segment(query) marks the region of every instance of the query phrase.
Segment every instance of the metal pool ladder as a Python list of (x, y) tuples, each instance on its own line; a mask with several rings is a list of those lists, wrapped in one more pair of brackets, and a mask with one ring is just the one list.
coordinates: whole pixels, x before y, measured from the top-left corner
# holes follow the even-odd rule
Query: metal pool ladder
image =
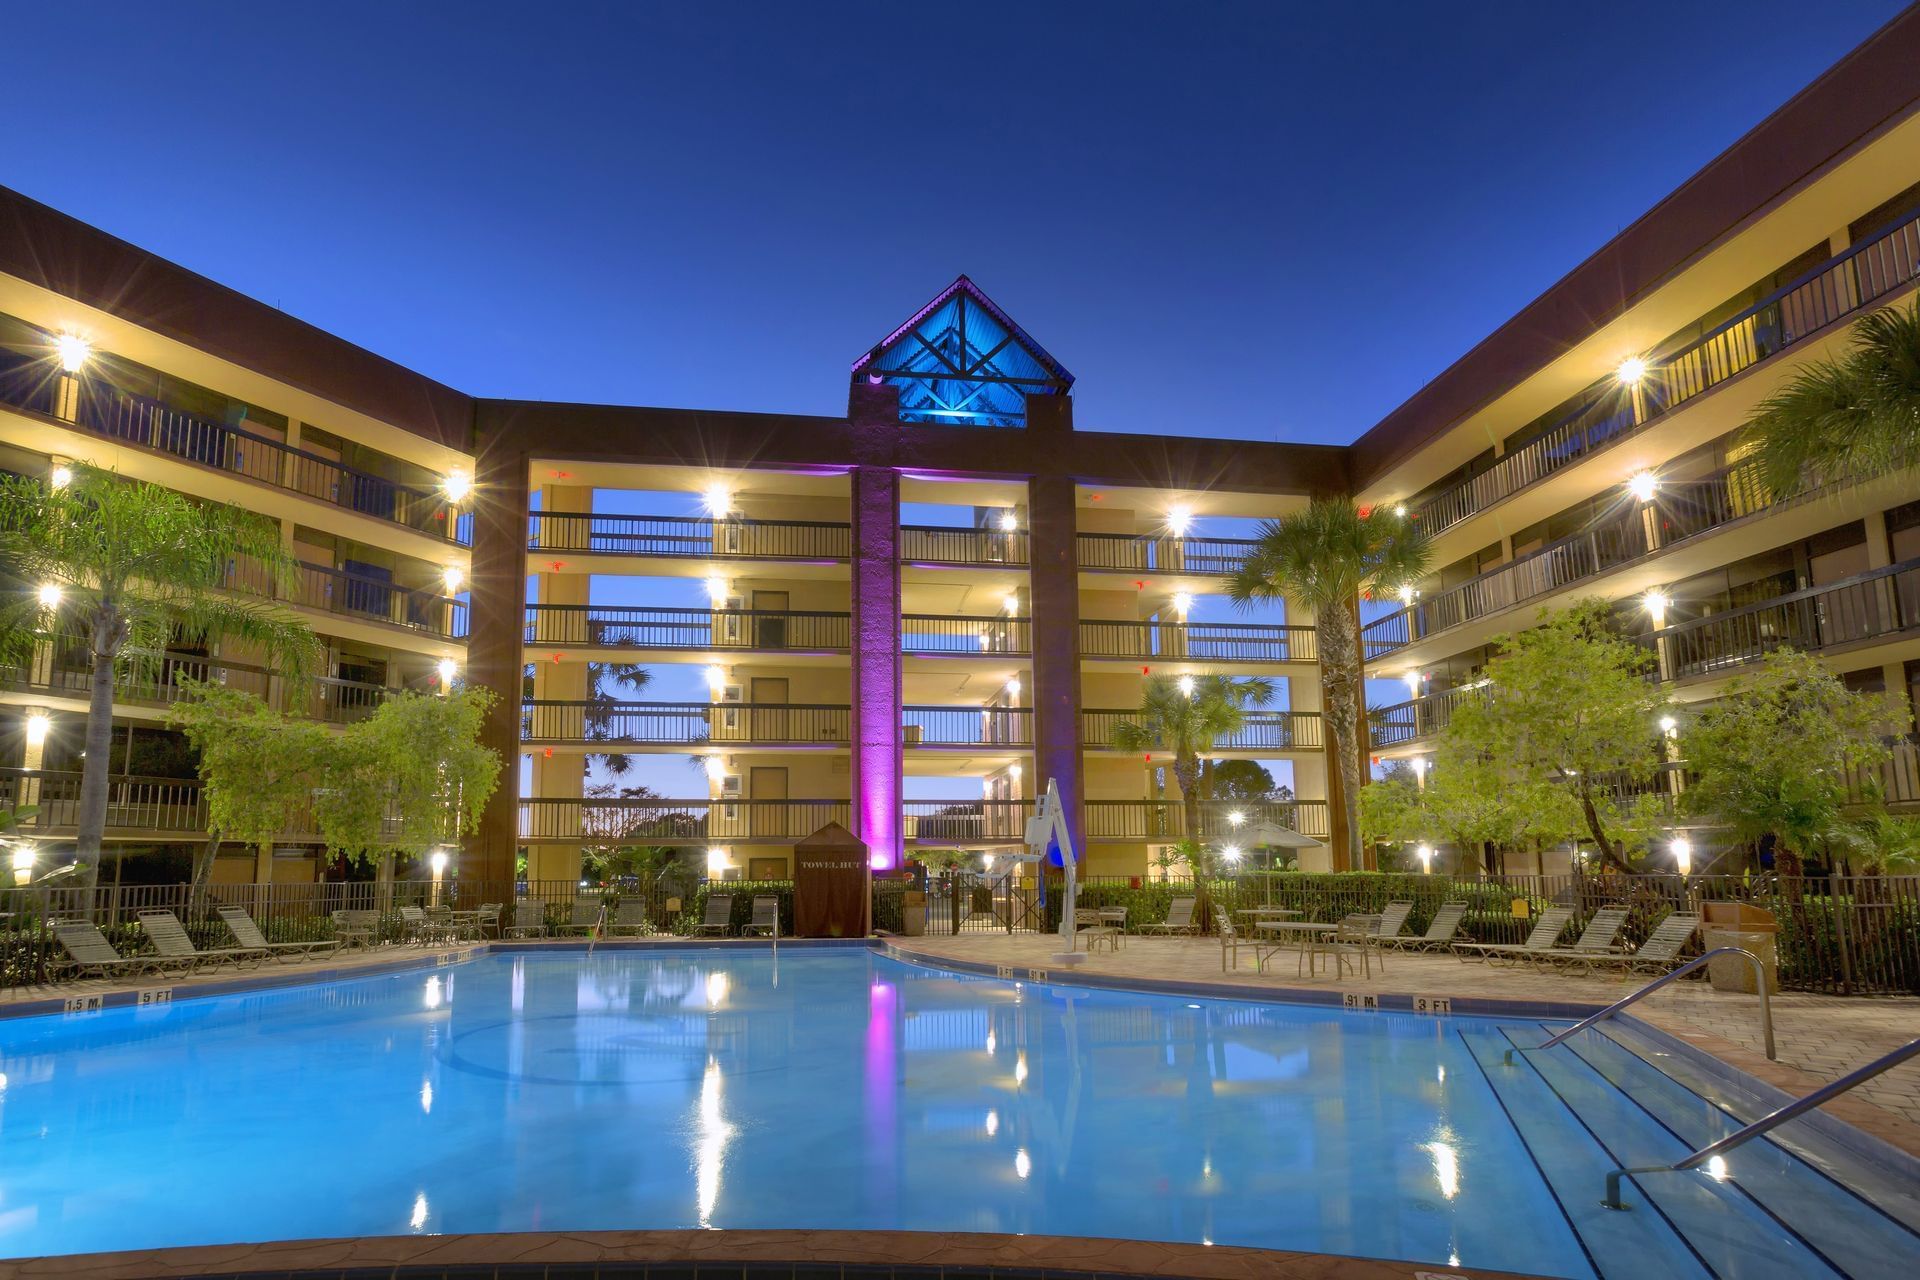
[(1765, 1055), (1769, 1060), (1777, 1059), (1770, 1003), (1770, 995), (1764, 967), (1757, 956), (1744, 948), (1721, 947), (1709, 950), (1680, 967), (1660, 976), (1629, 995), (1536, 1046), (1525, 1046), (1507, 1049), (1503, 1056), (1506, 1065), (1513, 1066), (1515, 1053), (1545, 1050), (1561, 1043), (1577, 1033), (1611, 1017), (1669, 983), (1699, 968), (1716, 956), (1735, 955), (1745, 958), (1754, 971), (1759, 998)]
[(1620, 1200), (1621, 1181), (1625, 1177), (1693, 1169), (1802, 1114), (1920, 1054), (1920, 1037), (1902, 1046), (1811, 1093), (1793, 1101), (1731, 1134), (1696, 1150), (1678, 1162), (1669, 1165), (1616, 1169), (1606, 1174), (1606, 1194), (1601, 1204), (1608, 1209), (1624, 1210), (1630, 1207)]

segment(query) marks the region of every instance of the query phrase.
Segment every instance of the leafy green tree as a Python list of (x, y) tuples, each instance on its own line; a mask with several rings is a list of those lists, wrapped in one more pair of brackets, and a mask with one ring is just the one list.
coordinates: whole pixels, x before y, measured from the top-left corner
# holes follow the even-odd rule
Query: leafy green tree
[(183, 733), (198, 755), (198, 771), (208, 815), (208, 838), (194, 860), (191, 884), (196, 900), (203, 891), (222, 843), (230, 839), (250, 847), (269, 846), (306, 814), (315, 787), (331, 766), (332, 745), (330, 732), (317, 722), (285, 715), (246, 691), (180, 678), (187, 697), (170, 709), (169, 723)]
[(292, 582), (296, 563), (282, 544), (279, 525), (262, 517), (76, 462), (69, 482), (59, 488), (35, 477), (0, 476), (0, 558), (22, 582), (33, 585), (0, 608), (0, 632), (76, 630), (89, 646), (92, 678), (76, 827), (79, 875), (88, 886), (96, 882), (106, 819), (114, 689), (118, 679), (174, 642), (201, 644), (223, 639), (243, 642), (292, 677), (305, 673), (319, 647), (306, 623), (265, 598), (231, 589), (256, 583), (278, 588)]
[(1228, 801), (1261, 802), (1286, 802), (1295, 798), (1292, 789), (1282, 784), (1277, 784), (1270, 771), (1256, 761), (1243, 759), (1214, 761), (1210, 773), (1203, 764), (1203, 798)]
[(1363, 677), (1356, 609), (1360, 596), (1383, 597), (1413, 583), (1426, 572), (1429, 554), (1425, 538), (1402, 516), (1379, 506), (1364, 514), (1345, 499), (1315, 499), (1305, 511), (1263, 524), (1255, 547), (1228, 584), (1228, 596), (1239, 604), (1285, 599), (1313, 610), (1323, 690), (1324, 722), (1340, 780), (1347, 846), (1336, 852), (1348, 868), (1361, 866), (1359, 811)]
[(1802, 489), (1854, 475), (1874, 475), (1912, 462), (1920, 451), (1920, 303), (1905, 308), (1891, 307), (1863, 317), (1852, 326), (1850, 346), (1840, 357), (1804, 365), (1782, 389), (1761, 403), (1747, 425), (1744, 438), (1751, 443), (1762, 483), (1775, 496), (1788, 496)]
[(1410, 767), (1395, 768), (1363, 791), (1361, 799), (1362, 831), (1366, 838), (1411, 846), (1422, 843), (1451, 845), (1460, 856), (1463, 871), (1482, 863), (1482, 849), (1490, 847), (1503, 853), (1564, 838), (1574, 815), (1564, 790), (1537, 776), (1520, 776), (1474, 751), (1443, 739), (1423, 789)]
[(1803, 874), (1805, 858), (1832, 844), (1848, 800), (1847, 772), (1880, 764), (1890, 756), (1884, 737), (1898, 731), (1903, 715), (1896, 696), (1854, 692), (1815, 658), (1792, 649), (1770, 653), (1756, 671), (1732, 679), (1721, 697), (1706, 707), (1682, 730), (1681, 749), (1697, 780), (1683, 796), (1689, 811), (1723, 824), (1749, 843), (1773, 838), (1776, 871), (1791, 878)]
[[(1490, 696), (1460, 701), (1442, 738), (1455, 760), (1483, 762), (1502, 786), (1526, 790), (1526, 800), (1516, 807), (1547, 831), (1561, 825), (1583, 828), (1606, 865), (1630, 871), (1630, 858), (1644, 849), (1658, 827), (1658, 807), (1634, 798), (1649, 791), (1661, 764), (1657, 723), (1666, 700), (1647, 678), (1654, 656), (1614, 629), (1606, 602), (1591, 598), (1559, 611), (1543, 610), (1535, 627), (1499, 638), (1498, 652), (1486, 669)], [(1556, 791), (1573, 809), (1577, 824), (1562, 824), (1551, 817)], [(1441, 777), (1462, 766), (1442, 761), (1435, 774)]]

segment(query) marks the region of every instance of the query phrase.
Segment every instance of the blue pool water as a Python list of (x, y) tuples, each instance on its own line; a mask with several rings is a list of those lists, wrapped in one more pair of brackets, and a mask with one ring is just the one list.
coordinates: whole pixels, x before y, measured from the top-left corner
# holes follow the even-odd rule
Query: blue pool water
[(865, 950), (688, 950), (495, 955), (444, 968), (79, 1016), (0, 1020), (0, 1256), (341, 1235), (634, 1228), (879, 1228), (1128, 1237), (1332, 1252), (1569, 1276), (1872, 1275), (1879, 1257), (1912, 1274), (1915, 1237), (1767, 1143), (1735, 1154), (1736, 1181), (1676, 1174), (1628, 1215), (1597, 1208), (1607, 1154), (1636, 1163), (1675, 1156), (1718, 1113), (1606, 1038), (1502, 1067), (1500, 1049), (1545, 1038), (1541, 1024), (1332, 1010), (1014, 983), (905, 964)]

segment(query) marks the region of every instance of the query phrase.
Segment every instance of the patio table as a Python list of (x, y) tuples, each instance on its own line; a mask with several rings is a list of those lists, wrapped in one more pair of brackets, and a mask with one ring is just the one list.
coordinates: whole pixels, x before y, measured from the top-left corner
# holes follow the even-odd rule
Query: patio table
[(1301, 950), (1301, 960), (1304, 964), (1313, 954), (1311, 944), (1317, 937), (1332, 934), (1338, 931), (1339, 926), (1335, 924), (1267, 919), (1254, 921), (1256, 929), (1275, 935), (1277, 943), (1296, 946)]

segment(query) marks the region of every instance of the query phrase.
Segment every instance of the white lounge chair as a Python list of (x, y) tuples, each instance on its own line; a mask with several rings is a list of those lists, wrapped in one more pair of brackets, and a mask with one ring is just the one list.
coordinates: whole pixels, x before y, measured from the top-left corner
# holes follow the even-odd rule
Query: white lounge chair
[(1389, 901), (1379, 916), (1375, 934), (1376, 939), (1383, 941), (1399, 935), (1414, 905), (1412, 901)]
[(717, 934), (724, 936), (733, 932), (731, 919), (734, 897), (730, 894), (709, 894), (705, 902), (702, 919), (693, 931), (697, 935)]
[(184, 973), (193, 967), (192, 963), (159, 956), (121, 956), (93, 923), (85, 921), (52, 921), (48, 927), (67, 955), (67, 960), (55, 962), (54, 968), (61, 973), (70, 970), (80, 977), (105, 977), (166, 972), (170, 970)]
[(764, 895), (753, 898), (751, 921), (742, 930), (742, 935), (778, 936), (779, 924), (778, 913), (779, 901), (777, 896)]
[(566, 933), (589, 934), (598, 927), (603, 918), (604, 908), (602, 901), (595, 897), (576, 896), (572, 906), (568, 921), (554, 929), (555, 933)]
[(1475, 942), (1453, 943), (1452, 950), (1464, 960), (1471, 958), (1479, 958), (1492, 962), (1497, 960), (1524, 961), (1527, 957), (1552, 949), (1574, 914), (1571, 908), (1554, 907), (1543, 911), (1526, 940), (1518, 944), (1479, 943)]
[(217, 913), (241, 947), (263, 952), (275, 959), (294, 960), (305, 958), (318, 953), (338, 950), (343, 944), (339, 939), (329, 939), (275, 943), (268, 940), (247, 911), (240, 906), (222, 906), (217, 908)]
[(643, 899), (630, 899), (621, 900), (617, 905), (607, 931), (610, 936), (648, 936), (656, 932), (648, 913), (648, 903)]
[(1615, 944), (1630, 915), (1629, 909), (1624, 907), (1607, 907), (1596, 910), (1578, 939), (1570, 948), (1552, 947), (1524, 958), (1535, 962), (1583, 966), (1597, 956), (1603, 957), (1615, 953)]
[(509, 938), (517, 937), (545, 936), (547, 932), (544, 905), (540, 900), (529, 898), (517, 898), (514, 905), (513, 924), (504, 931)]
[(1700, 925), (1700, 916), (1696, 914), (1673, 912), (1660, 922), (1638, 950), (1630, 954), (1616, 953), (1594, 956), (1587, 962), (1596, 967), (1619, 967), (1626, 971), (1664, 972), (1674, 966), (1682, 950)]
[(1415, 950), (1429, 950), (1450, 946), (1467, 910), (1467, 904), (1463, 902), (1447, 902), (1440, 905), (1424, 933), (1419, 935), (1398, 934), (1377, 938), (1379, 946)]
[(1195, 930), (1193, 917), (1196, 901), (1195, 897), (1176, 897), (1171, 900), (1167, 919), (1163, 922), (1138, 925), (1138, 930), (1143, 933), (1176, 934), (1192, 934)]
[(266, 948), (246, 947), (198, 949), (178, 919), (170, 910), (154, 909), (137, 912), (137, 920), (159, 954), (167, 959), (188, 962), (194, 964), (257, 963), (271, 954)]

